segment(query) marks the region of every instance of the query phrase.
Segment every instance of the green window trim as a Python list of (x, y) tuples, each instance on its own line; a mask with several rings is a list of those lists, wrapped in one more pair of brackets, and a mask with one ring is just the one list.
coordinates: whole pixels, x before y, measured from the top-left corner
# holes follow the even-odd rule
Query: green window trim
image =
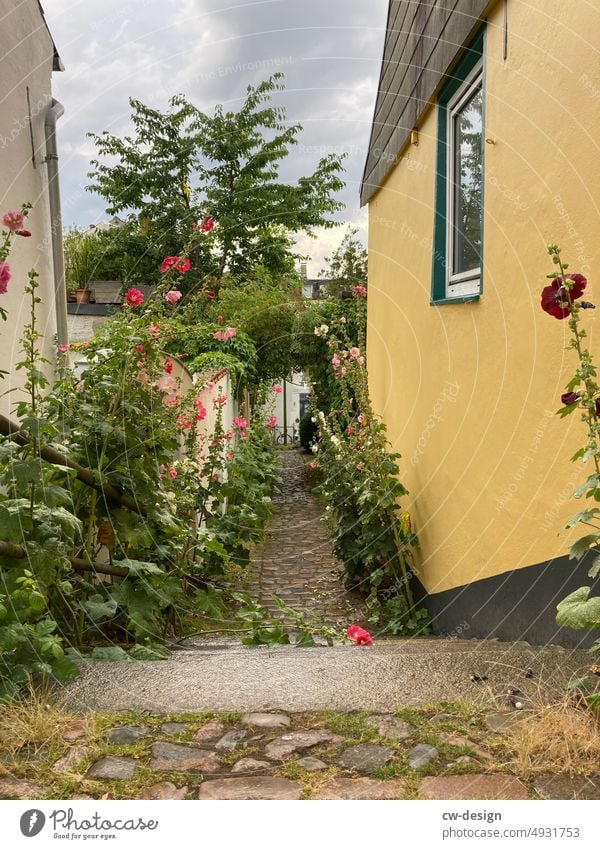
[[(447, 163), (448, 151), (448, 104), (475, 69), (479, 63), (483, 63), (482, 78), (483, 103), (482, 118), (482, 133), (485, 138), (485, 62), (483, 62), (485, 38), (485, 26), (482, 26), (467, 48), (465, 54), (459, 62), (438, 96), (437, 109), (438, 116), (433, 244), (431, 306), (479, 301), (483, 288), (483, 193), (481, 206), (482, 212), (481, 230), (482, 234), (481, 255), (481, 264), (478, 293), (466, 294), (448, 297), (447, 274), (448, 183)], [(483, 149), (482, 154), (482, 164), (485, 169), (485, 158)]]

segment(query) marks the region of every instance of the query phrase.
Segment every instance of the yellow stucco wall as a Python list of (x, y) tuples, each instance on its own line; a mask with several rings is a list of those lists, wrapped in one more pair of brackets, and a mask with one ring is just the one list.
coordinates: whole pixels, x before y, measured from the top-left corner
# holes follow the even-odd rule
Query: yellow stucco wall
[[(600, 156), (600, 77), (596, 35), (600, 32), (600, 8), (587, 3), (565, 3), (560, 0), (508, 0), (508, 59), (503, 61), (503, 3), (493, 8), (488, 18), (486, 53), (486, 135), (497, 142), (485, 145), (484, 291), (479, 303), (430, 306), (431, 267), (437, 115), (431, 107), (419, 125), (419, 145), (409, 146), (369, 205), (369, 312), (368, 353), (370, 384), (375, 408), (384, 418), (393, 447), (403, 454), (401, 475), (410, 492), (407, 502), (421, 540), (420, 573), (428, 592), (437, 592), (565, 554), (569, 543), (568, 533), (559, 531), (578, 505), (569, 495), (589, 470), (568, 460), (584, 440), (583, 424), (574, 416), (564, 422), (554, 415), (576, 361), (566, 348), (568, 327), (542, 312), (538, 302), (546, 273), (552, 270), (545, 246), (558, 241), (572, 271), (581, 271), (591, 281), (587, 297), (600, 303)], [(589, 310), (584, 317), (591, 336), (597, 317)]]

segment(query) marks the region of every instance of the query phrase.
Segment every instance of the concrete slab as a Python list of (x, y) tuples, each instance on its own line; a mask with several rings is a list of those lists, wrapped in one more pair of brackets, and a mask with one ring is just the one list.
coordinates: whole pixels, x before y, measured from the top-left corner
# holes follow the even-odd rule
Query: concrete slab
[[(245, 647), (234, 641), (205, 642), (192, 640), (184, 651), (175, 651), (169, 660), (153, 662), (84, 662), (81, 677), (62, 688), (71, 708), (109, 711), (137, 709), (160, 713), (196, 711), (346, 711), (367, 710), (387, 713), (398, 707), (447, 700), (477, 701), (503, 708), (508, 688), (517, 686), (530, 696), (560, 694), (570, 678), (589, 669), (589, 653), (556, 647), (535, 648), (523, 643), (512, 644), (433, 638), (380, 640), (370, 647), (344, 646), (306, 648), (280, 647)], [(486, 684), (476, 684), (469, 679), (474, 672), (488, 675)], [(524, 674), (531, 666), (535, 678), (527, 679)]]

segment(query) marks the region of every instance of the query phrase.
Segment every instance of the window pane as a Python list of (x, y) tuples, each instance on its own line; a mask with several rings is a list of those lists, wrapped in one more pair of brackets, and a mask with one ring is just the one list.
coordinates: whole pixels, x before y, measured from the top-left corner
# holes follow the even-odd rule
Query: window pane
[(454, 170), (454, 218), (453, 275), (480, 268), (481, 246), (482, 167), (482, 90), (480, 86), (454, 117), (454, 151), (455, 155)]

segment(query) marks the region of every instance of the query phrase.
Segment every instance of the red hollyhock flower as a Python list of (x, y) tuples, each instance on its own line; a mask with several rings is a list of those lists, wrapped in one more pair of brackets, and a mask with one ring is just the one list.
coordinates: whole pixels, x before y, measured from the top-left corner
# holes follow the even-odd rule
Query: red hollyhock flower
[(15, 234), (20, 236), (23, 237), (31, 237), (32, 234), (30, 230), (24, 229), (20, 229), (15, 231)]
[(215, 225), (215, 220), (209, 216), (205, 216), (200, 223), (200, 227), (202, 231), (206, 233), (211, 232)]
[[(541, 303), (542, 309), (559, 320), (561, 320), (570, 315), (568, 296), (572, 301), (582, 296), (587, 284), (586, 279), (582, 274), (574, 273), (555, 278), (549, 286), (544, 287), (541, 294)], [(566, 279), (569, 279), (573, 284), (567, 295), (567, 289), (563, 284)]]
[(373, 642), (371, 635), (364, 629), (357, 625), (350, 625), (347, 630), (347, 636), (351, 639), (358, 645), (365, 645), (370, 646)]
[(561, 395), (561, 403), (566, 406), (566, 405), (570, 405), (575, 403), (580, 397), (580, 393), (576, 392), (569, 392)]
[(140, 306), (144, 300), (144, 296), (142, 292), (137, 289), (133, 288), (128, 290), (125, 294), (124, 298), (127, 305), (134, 307)]
[(177, 256), (172, 256), (168, 257), (165, 257), (160, 267), (160, 272), (164, 274), (172, 268), (174, 268), (181, 273), (185, 273), (190, 269), (191, 265), (189, 258), (181, 258)]

